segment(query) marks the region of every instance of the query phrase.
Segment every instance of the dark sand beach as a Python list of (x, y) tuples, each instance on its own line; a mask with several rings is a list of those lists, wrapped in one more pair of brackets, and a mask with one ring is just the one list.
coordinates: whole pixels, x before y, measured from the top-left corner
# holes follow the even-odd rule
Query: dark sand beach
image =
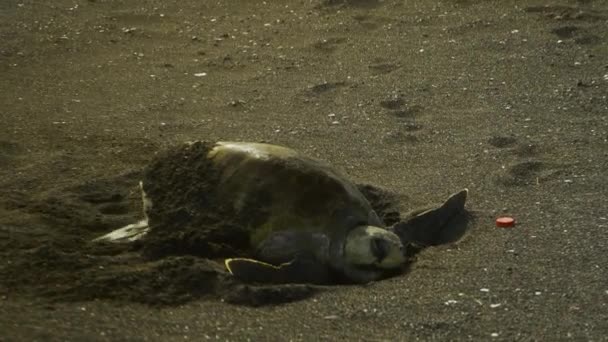
[[(604, 0), (489, 1), (457, 0), (436, 1), (348, 0), (278, 1), (127, 1), (93, 0), (22, 1), (4, 0), (0, 6), (0, 341), (174, 341), (181, 340), (280, 341), (354, 340), (377, 341), (490, 341), (606, 341), (608, 337), (608, 5)], [(190, 140), (229, 140), (267, 142), (288, 146), (341, 169), (352, 181), (395, 191), (400, 212), (441, 201), (458, 189), (469, 188), (470, 229), (460, 241), (422, 251), (406, 274), (366, 285), (250, 287), (222, 280), (222, 265), (194, 255), (176, 255), (154, 260), (144, 259), (135, 247), (92, 244), (91, 239), (139, 219), (142, 206), (137, 183), (146, 164), (167, 147)], [(496, 228), (496, 217), (513, 216), (517, 224), (511, 228)]]

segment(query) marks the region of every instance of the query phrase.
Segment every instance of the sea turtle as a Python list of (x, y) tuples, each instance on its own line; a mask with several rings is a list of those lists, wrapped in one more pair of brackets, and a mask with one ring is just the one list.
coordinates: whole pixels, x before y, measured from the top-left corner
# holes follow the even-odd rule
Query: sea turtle
[[(337, 280), (364, 284), (399, 272), (406, 263), (406, 247), (411, 244), (428, 245), (436, 243), (442, 234), (450, 231), (452, 222), (462, 216), (468, 191), (465, 189), (453, 195), (442, 205), (413, 213), (404, 221), (387, 228), (357, 186), (325, 163), (305, 156), (289, 148), (269, 144), (244, 142), (192, 142), (179, 147), (159, 158), (148, 167), (140, 184), (145, 219), (100, 237), (96, 241), (121, 242), (139, 240), (156, 227), (157, 222), (178, 220), (185, 222), (196, 217), (196, 211), (207, 210), (212, 203), (221, 203), (228, 206), (232, 213), (246, 224), (251, 257), (237, 257), (225, 259), (225, 266), (232, 275), (244, 281), (284, 283), (329, 283)], [(162, 209), (173, 201), (181, 201), (182, 214), (175, 216)], [(184, 164), (158, 167), (168, 156)], [(202, 182), (211, 183), (197, 191), (196, 185)], [(167, 195), (175, 187), (180, 187), (179, 194)]]

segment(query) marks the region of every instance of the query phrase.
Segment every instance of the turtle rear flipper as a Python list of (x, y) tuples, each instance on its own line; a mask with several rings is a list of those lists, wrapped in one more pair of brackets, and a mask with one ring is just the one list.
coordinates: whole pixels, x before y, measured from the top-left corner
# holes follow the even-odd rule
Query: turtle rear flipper
[(392, 229), (400, 238), (404, 244), (413, 244), (423, 247), (443, 244), (453, 242), (457, 240), (465, 234), (468, 218), (464, 207), (468, 193), (468, 189), (464, 189), (451, 195), (442, 205), (412, 212), (406, 216), (404, 220), (394, 225)]
[(148, 232), (149, 228), (147, 219), (144, 219), (137, 222), (115, 230), (109, 233), (102, 236), (98, 237), (93, 240), (95, 242), (106, 242), (123, 243), (130, 242), (138, 240), (144, 236)]
[(143, 205), (143, 219), (135, 223), (114, 230), (102, 236), (96, 238), (91, 241), (96, 242), (102, 242), (125, 243), (132, 242), (140, 239), (146, 235), (149, 231), (148, 214), (152, 207), (152, 202), (144, 190), (144, 186), (142, 181), (139, 181), (139, 187), (141, 192)]
[(324, 265), (311, 258), (299, 257), (289, 262), (278, 265), (278, 266), (253, 259), (245, 258), (233, 258), (225, 260), (225, 265), (229, 272), (238, 279), (244, 282), (251, 283), (273, 283), (277, 284), (286, 283), (297, 283), (326, 284), (329, 280), (329, 271), (326, 265)]

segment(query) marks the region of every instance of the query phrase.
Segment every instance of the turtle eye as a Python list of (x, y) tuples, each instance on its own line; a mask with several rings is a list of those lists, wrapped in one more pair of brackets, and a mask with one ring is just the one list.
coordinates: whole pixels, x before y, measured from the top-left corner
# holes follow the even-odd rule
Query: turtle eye
[(388, 254), (388, 247), (389, 247), (386, 242), (386, 241), (380, 238), (372, 238), (370, 244), (371, 242), (371, 250), (372, 254), (376, 257), (378, 261), (382, 261)]

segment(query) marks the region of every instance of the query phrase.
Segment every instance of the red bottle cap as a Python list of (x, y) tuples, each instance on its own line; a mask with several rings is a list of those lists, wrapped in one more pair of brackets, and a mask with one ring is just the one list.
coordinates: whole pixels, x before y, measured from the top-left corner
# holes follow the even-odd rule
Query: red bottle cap
[(515, 224), (515, 220), (513, 218), (509, 217), (500, 217), (496, 219), (496, 226), (499, 227), (511, 227)]

